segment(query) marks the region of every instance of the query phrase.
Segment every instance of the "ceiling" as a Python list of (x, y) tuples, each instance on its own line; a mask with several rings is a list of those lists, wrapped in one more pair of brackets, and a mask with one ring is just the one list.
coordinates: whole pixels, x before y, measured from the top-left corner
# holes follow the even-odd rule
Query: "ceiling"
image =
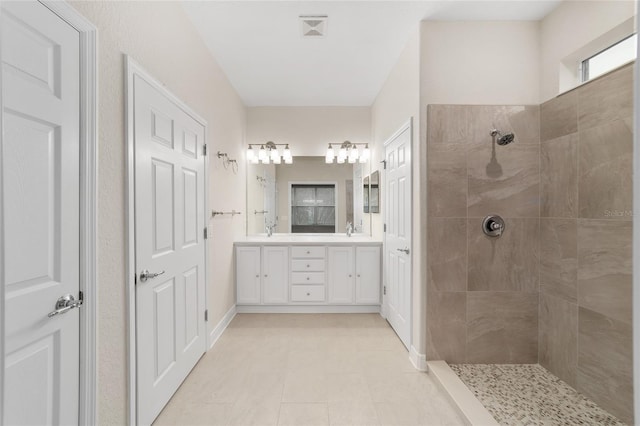
[[(212, 53), (247, 106), (368, 106), (372, 104), (412, 32), (416, 30), (421, 20), (539, 20), (559, 4), (559, 0), (458, 1), (454, 0), (420, 1), (196, 1), (184, 2), (183, 6)], [(327, 33), (325, 38), (303, 38), (299, 15), (328, 15)]]

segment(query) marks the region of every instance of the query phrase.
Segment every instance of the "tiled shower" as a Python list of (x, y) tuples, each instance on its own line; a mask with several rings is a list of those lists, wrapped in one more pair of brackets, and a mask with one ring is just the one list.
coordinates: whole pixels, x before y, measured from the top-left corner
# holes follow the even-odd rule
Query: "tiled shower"
[[(505, 106), (429, 105), (427, 121), (428, 283), (427, 322), (429, 359), (442, 359), (450, 363), (507, 364), (539, 364), (625, 422), (632, 423), (632, 357), (631, 300), (633, 65), (628, 65), (540, 105)], [(494, 213), (505, 218), (505, 231), (499, 239), (485, 236), (481, 228), (483, 217)], [(493, 128), (515, 134), (515, 143), (499, 147), (489, 133)]]

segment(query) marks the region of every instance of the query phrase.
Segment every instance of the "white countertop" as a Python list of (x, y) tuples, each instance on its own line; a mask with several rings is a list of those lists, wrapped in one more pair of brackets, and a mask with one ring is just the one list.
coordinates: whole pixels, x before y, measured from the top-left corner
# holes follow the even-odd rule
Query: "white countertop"
[(248, 236), (238, 239), (233, 243), (236, 245), (325, 245), (381, 245), (382, 241), (363, 234), (354, 234), (350, 237), (347, 237), (346, 234), (294, 234), (274, 233), (270, 238), (265, 234), (261, 234)]

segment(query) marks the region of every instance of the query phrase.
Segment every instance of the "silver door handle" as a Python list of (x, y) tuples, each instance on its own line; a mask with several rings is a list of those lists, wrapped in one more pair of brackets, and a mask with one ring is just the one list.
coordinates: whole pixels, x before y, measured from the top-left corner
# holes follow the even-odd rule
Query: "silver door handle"
[(409, 248), (406, 248), (402, 249), (398, 248), (397, 250), (401, 252), (404, 252), (405, 254), (409, 254), (410, 252)]
[(145, 282), (149, 279), (151, 279), (155, 278), (160, 275), (164, 274), (165, 272), (164, 270), (158, 273), (152, 273), (147, 270), (142, 270), (139, 277), (141, 282)]
[(61, 297), (57, 300), (55, 307), (56, 309), (48, 314), (49, 318), (53, 317), (59, 314), (63, 314), (75, 308), (79, 307), (83, 304), (83, 300), (81, 299), (76, 300), (73, 295), (69, 294)]

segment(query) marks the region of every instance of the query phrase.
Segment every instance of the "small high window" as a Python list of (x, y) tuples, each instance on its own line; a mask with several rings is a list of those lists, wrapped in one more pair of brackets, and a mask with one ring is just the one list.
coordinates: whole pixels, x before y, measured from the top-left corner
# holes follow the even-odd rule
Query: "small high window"
[(582, 82), (588, 81), (606, 73), (616, 68), (636, 59), (637, 53), (637, 34), (634, 34), (586, 59), (581, 62), (581, 68)]

